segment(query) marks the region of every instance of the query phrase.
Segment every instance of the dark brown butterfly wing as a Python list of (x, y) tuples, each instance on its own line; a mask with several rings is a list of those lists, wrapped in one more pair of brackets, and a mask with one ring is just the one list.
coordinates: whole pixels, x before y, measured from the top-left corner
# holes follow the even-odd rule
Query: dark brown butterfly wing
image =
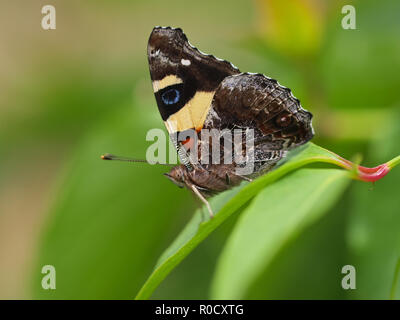
[(233, 130), (237, 128), (254, 128), (254, 141), (255, 161), (260, 163), (256, 167), (256, 171), (262, 170), (265, 163), (277, 162), (284, 155), (286, 151), (303, 144), (310, 140), (314, 134), (311, 122), (312, 114), (301, 107), (299, 100), (292, 95), (290, 89), (282, 86), (275, 80), (260, 74), (243, 73), (225, 78), (219, 86), (213, 98), (212, 106), (204, 124), (204, 128), (209, 129), (216, 128), (221, 130), (226, 129)]

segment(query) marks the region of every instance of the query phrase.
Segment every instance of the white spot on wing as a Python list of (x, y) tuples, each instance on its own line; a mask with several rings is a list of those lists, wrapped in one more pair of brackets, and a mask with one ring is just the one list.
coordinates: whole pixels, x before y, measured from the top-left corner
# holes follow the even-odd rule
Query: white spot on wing
[(185, 66), (190, 66), (191, 62), (190, 60), (182, 59), (181, 60), (181, 64)]

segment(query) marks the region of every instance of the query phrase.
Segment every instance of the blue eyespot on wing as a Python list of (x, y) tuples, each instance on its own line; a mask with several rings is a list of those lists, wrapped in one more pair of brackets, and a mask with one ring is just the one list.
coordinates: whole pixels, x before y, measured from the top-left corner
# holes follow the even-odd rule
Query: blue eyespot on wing
[(162, 100), (165, 105), (169, 105), (176, 104), (180, 99), (180, 94), (178, 90), (176, 89), (169, 89), (162, 94), (161, 97)]

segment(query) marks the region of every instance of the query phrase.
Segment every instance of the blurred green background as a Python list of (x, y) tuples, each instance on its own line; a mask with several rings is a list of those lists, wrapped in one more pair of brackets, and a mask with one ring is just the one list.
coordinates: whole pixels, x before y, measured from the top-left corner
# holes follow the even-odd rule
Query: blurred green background
[[(147, 0), (133, 1), (36, 1), (7, 0), (0, 4), (0, 299), (133, 298), (150, 273), (158, 257), (188, 221), (198, 204), (188, 191), (179, 189), (162, 176), (165, 168), (140, 164), (113, 163), (101, 161), (99, 155), (106, 152), (143, 158), (150, 143), (144, 140), (149, 128), (164, 128), (153, 95), (147, 64), (146, 47), (149, 34), (155, 25), (182, 27), (192, 43), (203, 51), (231, 61), (243, 71), (264, 73), (291, 88), (304, 107), (314, 114), (315, 142), (349, 159), (357, 153), (363, 154), (365, 165), (374, 166), (400, 153), (400, 40), (400, 2), (394, 0), (378, 1), (300, 0), (208, 1)], [(399, 170), (395, 170), (371, 189), (369, 184), (353, 183), (330, 213), (282, 250), (248, 298), (389, 298), (396, 263), (400, 250)], [(210, 282), (218, 255), (235, 221), (231, 219), (197, 248), (157, 289), (152, 298), (179, 299), (208, 298)], [(341, 267), (347, 263), (357, 267), (357, 290), (348, 293), (340, 287)], [(55, 265), (57, 272), (57, 289), (45, 291), (41, 286), (41, 267), (46, 264)], [(41, 7), (50, 3), (56, 7), (57, 29), (44, 31), (41, 27)], [(343, 30), (341, 8), (347, 3), (356, 7), (356, 30)]]

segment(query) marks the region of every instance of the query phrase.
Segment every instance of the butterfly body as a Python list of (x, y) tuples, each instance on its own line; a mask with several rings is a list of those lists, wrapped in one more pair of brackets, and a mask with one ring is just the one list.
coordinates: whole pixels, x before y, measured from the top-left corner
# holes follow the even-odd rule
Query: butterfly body
[(235, 174), (235, 165), (227, 165), (221, 164), (219, 165), (210, 165), (205, 168), (201, 166), (196, 166), (193, 170), (189, 170), (185, 165), (180, 165), (172, 168), (170, 172), (165, 175), (176, 184), (181, 187), (186, 187), (190, 189), (192, 185), (194, 185), (207, 196), (210, 196), (228, 189), (240, 183), (244, 178)]
[[(289, 89), (280, 85), (277, 81), (261, 74), (243, 73), (229, 62), (203, 53), (191, 45), (182, 30), (168, 27), (155, 27), (151, 33), (148, 44), (148, 58), (152, 83), (159, 111), (170, 135), (177, 148), (182, 164), (173, 168), (166, 176), (176, 184), (189, 188), (209, 206), (204, 197), (217, 193), (271, 170), (278, 161), (284, 157), (287, 151), (307, 142), (312, 138), (314, 133), (311, 123), (312, 114), (302, 108), (298, 99), (294, 97)], [(245, 159), (241, 162), (227, 158), (226, 145), (221, 142), (226, 141), (226, 133), (232, 134), (228, 144), (234, 149), (239, 146), (239, 152), (230, 152), (229, 157), (237, 153)], [(203, 147), (210, 147), (218, 141), (217, 153), (220, 159), (220, 163), (215, 163), (205, 155)], [(195, 136), (188, 139), (177, 139), (177, 134), (193, 130)], [(238, 141), (232, 138), (239, 129), (246, 133)], [(201, 134), (212, 131), (218, 132), (211, 138), (206, 138)], [(243, 173), (240, 169), (250, 164), (253, 170)], [(252, 155), (251, 159), (246, 155), (249, 150)], [(193, 149), (198, 153), (189, 154)], [(251, 139), (247, 134), (251, 129)]]

